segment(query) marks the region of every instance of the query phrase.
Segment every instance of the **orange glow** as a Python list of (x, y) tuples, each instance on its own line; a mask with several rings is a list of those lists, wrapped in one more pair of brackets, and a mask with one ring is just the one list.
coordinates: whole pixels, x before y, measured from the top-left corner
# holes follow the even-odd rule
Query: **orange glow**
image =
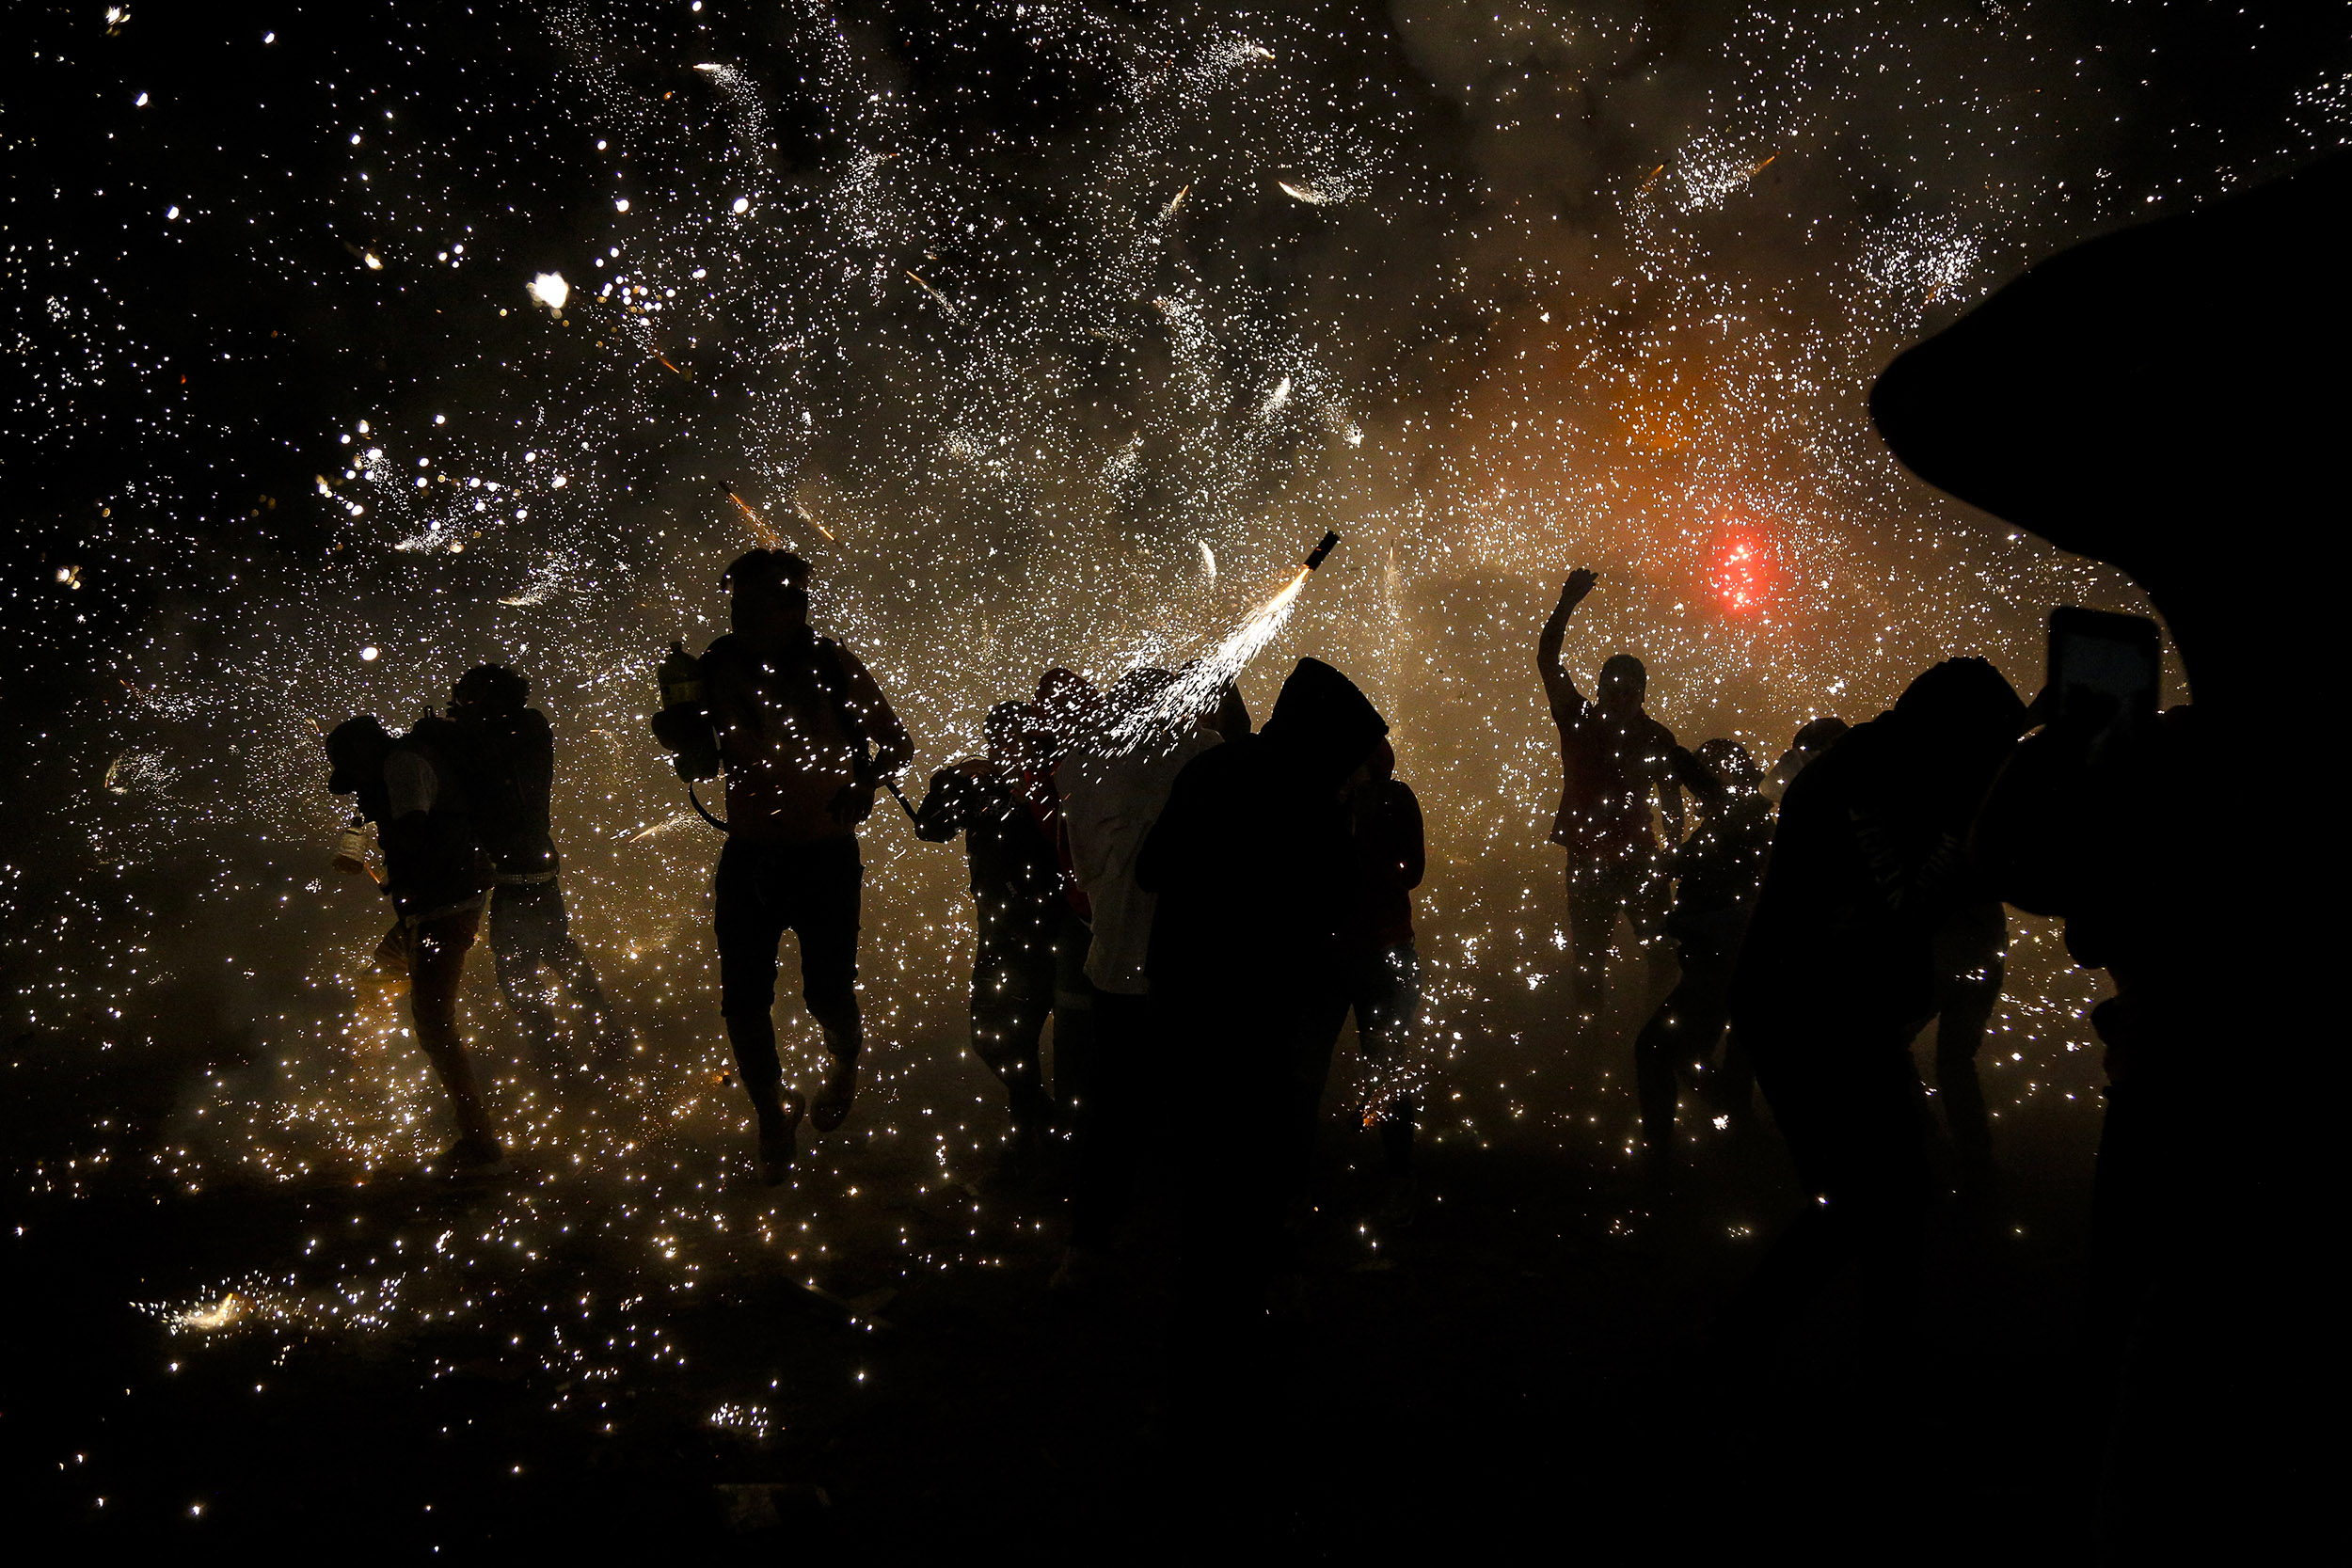
[(1733, 614), (1751, 613), (1763, 608), (1776, 585), (1779, 574), (1768, 543), (1759, 534), (1745, 529), (1725, 529), (1715, 542), (1709, 570), (1709, 585), (1725, 612)]

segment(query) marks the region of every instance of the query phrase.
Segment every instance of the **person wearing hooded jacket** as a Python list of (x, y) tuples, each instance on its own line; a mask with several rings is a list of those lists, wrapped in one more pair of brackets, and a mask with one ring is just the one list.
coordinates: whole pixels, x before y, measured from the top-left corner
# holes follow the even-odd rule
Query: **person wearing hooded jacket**
[(1263, 729), (1207, 751), (1184, 767), (1137, 861), (1136, 882), (1158, 896), (1146, 968), (1182, 1084), (1191, 1094), (1222, 1085), (1197, 1118), (1179, 1268), (1178, 1387), (1213, 1405), (1219, 1391), (1251, 1386), (1286, 1193), (1286, 1153), (1311, 1049), (1311, 1005), (1338, 968), (1359, 875), (1342, 789), (1387, 735), (1388, 723), (1349, 678), (1323, 661), (1304, 657), (1287, 679)]
[(2337, 1528), (2325, 1445), (2310, 1442), (2310, 1382), (2337, 1341), (2330, 1268), (2339, 1096), (2304, 1091), (2342, 1034), (2340, 987), (2280, 964), (2280, 933), (2327, 927), (2291, 915), (2337, 884), (2328, 834), (2313, 848), (2275, 829), (2279, 743), (2333, 709), (2343, 657), (2322, 642), (2342, 622), (2329, 519), (2343, 512), (2341, 448), (2352, 389), (2336, 370), (2352, 351), (2352, 296), (2342, 285), (2343, 237), (2352, 204), (2352, 156), (2337, 150), (2276, 180), (2144, 210), (2153, 221), (2111, 230), (2036, 264), (1887, 367), (1871, 391), (1870, 411), (1893, 455), (1920, 479), (2066, 551), (2113, 564), (2138, 585), (2167, 632), (2192, 702), (2112, 734), (2060, 714), (2017, 750), (1979, 820), (1977, 838), (2008, 904), (2064, 920), (2068, 954), (2115, 987), (2090, 1020), (2106, 1048), (2106, 1109), (2091, 1203), (2089, 1331), (2113, 1391), (2096, 1546), (2103, 1560), (2285, 1560)]
[(1303, 1170), (1311, 1157), (1319, 1112), (1339, 1033), (1353, 1010), (1362, 1056), (1379, 1069), (1379, 1085), (1363, 1110), (1364, 1125), (1379, 1130), (1387, 1208), (1393, 1213), (1406, 1197), (1417, 1110), (1413, 1065), (1408, 1058), (1421, 1005), (1421, 966), (1414, 942), (1411, 895), (1427, 869), (1423, 820), (1418, 799), (1408, 784), (1394, 777), (1395, 752), (1384, 739), (1352, 776), (1343, 790), (1358, 880), (1342, 937), (1340, 964), (1311, 1006), (1295, 1153)]
[(373, 715), (360, 715), (340, 724), (326, 736), (330, 793), (356, 796), (360, 816), (376, 824), (386, 869), (381, 891), (392, 900), (399, 921), (377, 952), (379, 964), (405, 968), (416, 1040), (436, 1070), (451, 1101), (459, 1134), (440, 1162), (451, 1170), (481, 1172), (500, 1166), (503, 1153), (457, 1027), (457, 995), (466, 954), (474, 942), (493, 876), (492, 862), (480, 844), (457, 754), (459, 743), (452, 723), (428, 713), (404, 736), (394, 739)]
[(1057, 764), (1054, 776), (1073, 872), (1092, 918), (1083, 974), (1092, 992), (1093, 1051), (1080, 1108), (1069, 1245), (1053, 1281), (1056, 1290), (1082, 1290), (1101, 1275), (1113, 1230), (1127, 1212), (1145, 1148), (1154, 1135), (1169, 1036), (1146, 968), (1156, 920), (1156, 895), (1137, 879), (1140, 856), (1180, 775), (1221, 740), (1196, 714), (1156, 715), (1176, 677), (1166, 670), (1146, 666), (1121, 676), (1092, 712), (1090, 729)]
[(1816, 716), (1798, 729), (1788, 747), (1756, 787), (1765, 800), (1776, 806), (1796, 776), (1848, 731), (1850, 726), (1836, 715)]
[(1881, 1322), (1892, 1329), (1908, 1317), (1929, 1195), (1918, 1081), (1908, 1045), (1934, 1006), (1935, 932), (1954, 911), (1984, 897), (1980, 876), (1964, 847), (1978, 807), (2026, 723), (2026, 705), (1990, 662), (1968, 657), (1944, 661), (1914, 680), (1890, 712), (1852, 729), (1793, 780), (1784, 800), (1768, 867), (1731, 985), (1732, 1025), (1748, 1053), (1810, 1202), (1765, 1259), (1733, 1315), (1733, 1326), (1761, 1345), (1778, 1335), (1850, 1260), (1870, 1262), (1890, 1297)]

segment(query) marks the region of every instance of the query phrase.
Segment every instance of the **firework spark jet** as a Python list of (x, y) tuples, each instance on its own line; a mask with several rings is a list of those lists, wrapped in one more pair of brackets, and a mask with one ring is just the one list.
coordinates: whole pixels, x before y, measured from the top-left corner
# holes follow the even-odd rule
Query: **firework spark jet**
[(1287, 621), (1308, 579), (1341, 540), (1337, 531), (1327, 531), (1292, 576), (1208, 653), (1185, 664), (1156, 704), (1137, 709), (1116, 723), (1111, 734), (1128, 751), (1173, 734), (1183, 721), (1206, 709), (1219, 692), (1279, 631)]

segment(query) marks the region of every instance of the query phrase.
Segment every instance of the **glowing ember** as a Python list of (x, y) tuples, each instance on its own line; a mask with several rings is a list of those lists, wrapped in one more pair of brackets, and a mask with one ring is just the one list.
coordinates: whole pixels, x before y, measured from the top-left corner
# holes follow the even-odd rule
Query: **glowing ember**
[(233, 1291), (223, 1295), (215, 1302), (184, 1309), (171, 1316), (168, 1321), (174, 1329), (202, 1332), (213, 1332), (231, 1326), (243, 1320), (248, 1311), (248, 1304)]

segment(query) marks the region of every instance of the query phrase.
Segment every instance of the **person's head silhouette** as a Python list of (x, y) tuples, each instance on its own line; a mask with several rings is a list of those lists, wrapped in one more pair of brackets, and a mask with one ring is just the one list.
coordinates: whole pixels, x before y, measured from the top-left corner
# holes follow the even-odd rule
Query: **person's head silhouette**
[(1642, 708), (1646, 693), (1646, 672), (1642, 660), (1630, 654), (1619, 653), (1609, 657), (1600, 667), (1596, 700), (1600, 711), (1613, 716), (1629, 716)]

